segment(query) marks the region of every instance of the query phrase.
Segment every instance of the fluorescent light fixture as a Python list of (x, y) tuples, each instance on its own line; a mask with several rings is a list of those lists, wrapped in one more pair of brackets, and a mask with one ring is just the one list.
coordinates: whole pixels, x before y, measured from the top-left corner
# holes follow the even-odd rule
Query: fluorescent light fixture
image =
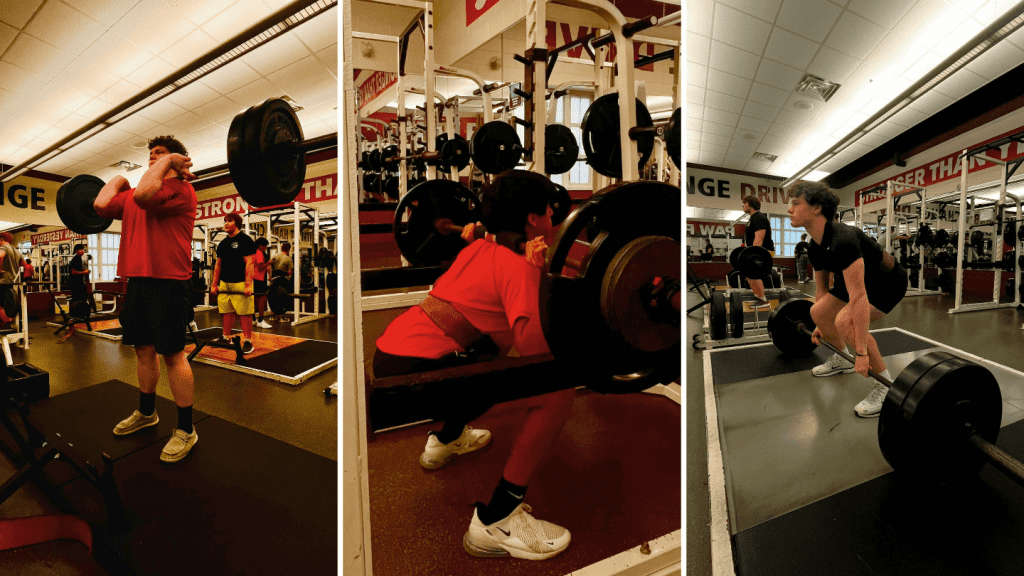
[(807, 181), (819, 182), (822, 179), (830, 175), (830, 172), (826, 172), (818, 170), (814, 170), (807, 174), (803, 179)]
[(0, 174), (0, 183), (6, 183), (23, 174), (29, 171), (30, 167), (25, 167), (14, 171), (10, 171)]

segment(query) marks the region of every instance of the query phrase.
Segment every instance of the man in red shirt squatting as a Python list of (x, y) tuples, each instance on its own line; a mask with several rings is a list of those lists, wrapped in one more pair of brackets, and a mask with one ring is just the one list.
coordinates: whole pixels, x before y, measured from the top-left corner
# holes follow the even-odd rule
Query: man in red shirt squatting
[[(373, 367), (375, 377), (434, 370), (466, 363), (464, 351), (482, 336), (489, 336), (505, 356), (514, 345), (521, 356), (550, 353), (540, 325), (538, 298), (541, 270), (519, 254), (491, 241), (477, 240), (461, 250), (451, 267), (438, 279), (426, 300), (395, 319), (377, 341)], [(568, 546), (571, 534), (563, 528), (534, 518), (523, 500), (530, 478), (552, 447), (568, 417), (575, 391), (570, 389), (529, 398), (528, 410), (501, 478), (487, 506), (479, 502), (462, 544), (474, 556), (489, 557), (510, 556), (533, 560), (550, 559)], [(522, 171), (504, 172), (480, 192), (484, 223), (491, 234), (510, 233), (533, 239), (542, 236), (548, 245), (554, 238), (549, 202), (554, 185), (543, 175)], [(455, 456), (480, 449), (490, 441), (490, 432), (471, 428), (467, 424), (491, 408), (488, 402), (462, 395), (449, 399), (445, 413), (437, 416), (444, 428), (430, 434), (419, 463), (426, 469), (436, 469), (452, 461)]]
[(193, 375), (184, 353), (185, 337), (191, 308), (192, 240), (196, 207), (196, 193), (189, 181), (196, 178), (189, 170), (192, 164), (183, 145), (171, 136), (158, 136), (149, 142), (149, 167), (134, 190), (122, 176), (115, 176), (101, 190), (94, 203), (97, 214), (103, 217), (122, 220), (122, 226), (117, 274), (128, 279), (124, 309), (120, 316), (123, 333), (122, 343), (135, 347), (140, 395), (140, 407), (113, 429), (114, 435), (127, 435), (160, 422), (155, 410), (155, 398), (160, 371), (157, 355), (162, 356), (168, 372), (169, 384), (178, 410), (178, 424), (160, 457), (163, 462), (175, 462), (185, 457), (196, 443), (198, 436), (192, 424)]

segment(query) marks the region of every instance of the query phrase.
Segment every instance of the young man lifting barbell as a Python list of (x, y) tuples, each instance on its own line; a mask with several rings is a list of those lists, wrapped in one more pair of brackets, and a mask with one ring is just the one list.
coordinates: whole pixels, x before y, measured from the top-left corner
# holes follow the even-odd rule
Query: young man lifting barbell
[(192, 424), (193, 375), (184, 353), (187, 328), (192, 307), (192, 238), (196, 208), (196, 193), (189, 181), (196, 179), (189, 169), (192, 165), (184, 146), (171, 136), (158, 136), (149, 142), (149, 167), (134, 190), (124, 176), (115, 176), (101, 189), (94, 202), (94, 208), (100, 217), (122, 220), (117, 274), (128, 279), (124, 309), (119, 317), (123, 332), (122, 344), (135, 347), (140, 395), (139, 409), (114, 427), (114, 435), (127, 435), (160, 422), (155, 410), (156, 389), (161, 374), (157, 355), (163, 358), (178, 414), (178, 423), (160, 457), (163, 462), (176, 462), (187, 456), (199, 438)]
[[(747, 196), (742, 198), (742, 211), (750, 217), (745, 229), (745, 242), (747, 246), (759, 246), (765, 248), (774, 259), (775, 255), (775, 248), (771, 233), (770, 219), (760, 211), (760, 201), (754, 196)], [(748, 282), (755, 297), (759, 299), (762, 306), (767, 303), (763, 280), (759, 278), (747, 278)]]
[[(228, 236), (217, 245), (217, 260), (214, 268), (212, 286), (210, 294), (217, 297), (219, 311), (222, 316), (223, 331), (220, 340), (225, 343), (230, 340), (236, 317), (240, 320), (244, 338), (242, 345), (242, 354), (250, 354), (255, 350), (252, 341), (252, 316), (255, 310), (253, 297), (254, 289), (256, 244), (248, 235), (241, 231), (243, 220), (237, 213), (229, 213), (224, 216), (224, 230)], [(233, 293), (219, 295), (219, 291)]]
[[(789, 212), (793, 226), (803, 227), (811, 237), (807, 254), (813, 268), (816, 287), (815, 301), (810, 313), (817, 326), (811, 340), (817, 345), (822, 338), (840, 350), (846, 350), (847, 343), (853, 345), (856, 363), (852, 365), (835, 353), (824, 363), (812, 369), (813, 375), (822, 377), (855, 371), (867, 378), (869, 367), (887, 379), (891, 379), (875, 340), (868, 331), (869, 324), (882, 318), (902, 300), (907, 290), (908, 279), (906, 270), (874, 240), (859, 229), (833, 220), (840, 200), (826, 185), (812, 182), (799, 182), (789, 189), (790, 203)], [(880, 383), (875, 382), (867, 397), (855, 406), (856, 415), (863, 417), (877, 417), (888, 389)], [(834, 286), (829, 287), (829, 273), (834, 274)]]
[[(375, 378), (441, 369), (474, 361), (465, 352), (487, 336), (505, 356), (514, 345), (521, 356), (550, 353), (541, 327), (538, 299), (541, 271), (514, 251), (484, 239), (474, 241), (460, 251), (449, 269), (437, 280), (427, 299), (396, 318), (377, 341), (372, 367)], [(529, 481), (551, 449), (568, 418), (575, 394), (573, 388), (529, 398), (524, 421), (489, 504), (478, 503), (462, 545), (472, 555), (484, 557), (509, 556), (534, 560), (548, 559), (568, 547), (570, 535), (566, 529), (534, 518), (523, 501)], [(555, 188), (545, 176), (520, 170), (503, 173), (481, 191), (483, 222), (491, 234), (514, 233), (526, 238), (544, 237), (549, 244), (554, 237), (549, 200)], [(441, 430), (430, 434), (419, 464), (428, 469), (441, 468), (457, 456), (480, 449), (490, 441), (490, 432), (469, 427), (468, 423), (491, 408), (485, 390), (454, 396), (439, 419), (444, 422)]]

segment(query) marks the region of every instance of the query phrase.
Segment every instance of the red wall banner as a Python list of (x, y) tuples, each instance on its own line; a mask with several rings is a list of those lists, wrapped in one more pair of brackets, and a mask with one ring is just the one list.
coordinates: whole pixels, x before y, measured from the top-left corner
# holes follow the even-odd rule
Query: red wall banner
[(475, 21), (492, 7), (497, 4), (499, 0), (466, 0), (466, 27), (470, 26)]
[[(221, 217), (228, 213), (244, 213), (249, 209), (249, 205), (235, 192), (234, 194), (201, 201), (197, 203), (196, 212), (196, 220), (202, 220)], [(305, 204), (323, 201), (337, 197), (337, 173), (305, 180), (301, 191), (294, 201)], [(290, 204), (286, 204), (275, 208), (292, 206)]]
[(65, 228), (32, 235), (31, 238), (31, 244), (34, 245), (43, 244), (53, 242), (59, 242), (76, 239), (83, 239), (88, 238), (84, 235), (75, 233), (70, 230)]
[[(862, 192), (886, 183), (890, 180), (916, 186), (925, 187), (960, 177), (962, 164), (957, 158), (963, 152), (957, 151), (924, 165), (906, 171), (894, 177), (887, 178), (869, 186), (862, 187), (855, 192), (855, 205), (859, 205)], [(1015, 160), (1024, 156), (1024, 146), (1014, 141), (1004, 144), (995, 150), (990, 150), (982, 156), (972, 156), (969, 161), (968, 174), (992, 167), (995, 163), (983, 160), (985, 155), (1006, 161)], [(972, 149), (1023, 131), (1023, 126), (983, 141), (967, 148)], [(868, 204), (885, 199), (885, 189), (878, 191), (865, 196), (864, 203)]]
[(380, 71), (375, 71), (359, 87), (360, 108), (366, 107), (371, 101), (397, 82), (398, 77), (397, 73)]

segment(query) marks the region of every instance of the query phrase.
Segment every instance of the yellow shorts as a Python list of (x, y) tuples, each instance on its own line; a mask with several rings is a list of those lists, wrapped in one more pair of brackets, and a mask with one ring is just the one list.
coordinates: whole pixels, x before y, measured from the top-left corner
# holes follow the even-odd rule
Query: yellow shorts
[(227, 283), (221, 281), (218, 286), (217, 304), (220, 314), (234, 313), (241, 316), (252, 315), (255, 310), (253, 296), (235, 295), (222, 294), (221, 292), (237, 292), (242, 293), (245, 289), (245, 282)]

